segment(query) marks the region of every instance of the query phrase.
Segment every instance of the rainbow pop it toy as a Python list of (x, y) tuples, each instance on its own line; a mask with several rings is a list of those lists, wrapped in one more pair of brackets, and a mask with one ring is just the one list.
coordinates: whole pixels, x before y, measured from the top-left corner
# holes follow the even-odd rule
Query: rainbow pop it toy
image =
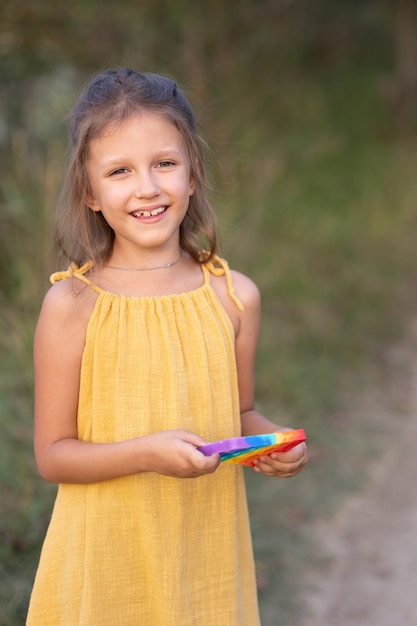
[(222, 462), (240, 464), (253, 467), (253, 461), (264, 455), (268, 455), (274, 452), (284, 452), (289, 450), (300, 443), (306, 440), (306, 435), (303, 429), (296, 429), (287, 431), (227, 439), (199, 447), (199, 449), (204, 455), (209, 456), (216, 453), (220, 454)]

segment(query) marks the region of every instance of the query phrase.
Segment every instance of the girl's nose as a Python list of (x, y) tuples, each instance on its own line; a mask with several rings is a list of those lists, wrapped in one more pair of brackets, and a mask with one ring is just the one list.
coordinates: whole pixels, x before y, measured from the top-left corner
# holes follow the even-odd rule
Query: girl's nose
[(143, 197), (147, 198), (157, 196), (160, 192), (160, 187), (156, 175), (151, 172), (141, 172), (136, 179), (136, 185), (135, 196), (139, 198)]

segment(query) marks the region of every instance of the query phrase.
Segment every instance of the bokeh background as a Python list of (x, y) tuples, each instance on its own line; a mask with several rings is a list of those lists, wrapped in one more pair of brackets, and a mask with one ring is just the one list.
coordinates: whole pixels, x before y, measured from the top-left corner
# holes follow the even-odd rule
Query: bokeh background
[(96, 71), (121, 65), (173, 75), (189, 95), (211, 147), (210, 168), (215, 185), (214, 200), (221, 224), (223, 253), (233, 266), (255, 279), (263, 293), (263, 324), (257, 366), (258, 405), (269, 417), (287, 425), (306, 428), (310, 444), (311, 462), (301, 475), (288, 481), (273, 481), (247, 473), (263, 625), (297, 625), (303, 610), (303, 571), (314, 566), (319, 577), (323, 564), (311, 538), (311, 527), (338, 507), (358, 486), (371, 456), (379, 455), (385, 430), (361, 415), (359, 398), (386, 385), (392, 375), (391, 348), (406, 339), (409, 322), (415, 311), (414, 277), (417, 258), (417, 137), (416, 114), (417, 82), (417, 18), (414, 0), (179, 0), (171, 3), (160, 0), (2, 0), (0, 7), (0, 615), (0, 626), (17, 626), (23, 623), (35, 569), (56, 488), (37, 477), (32, 454), (32, 338), (38, 312), (53, 266), (49, 249), (50, 224), (65, 162), (66, 116), (88, 77)]

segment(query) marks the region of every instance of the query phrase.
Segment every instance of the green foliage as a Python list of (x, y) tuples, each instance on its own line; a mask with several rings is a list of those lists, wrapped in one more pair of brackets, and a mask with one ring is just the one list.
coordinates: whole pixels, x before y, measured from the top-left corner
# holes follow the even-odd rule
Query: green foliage
[(361, 443), (360, 432), (371, 428), (360, 420), (346, 422), (345, 408), (373, 379), (366, 378), (384, 358), (385, 347), (398, 340), (413, 299), (411, 293), (416, 254), (414, 242), (417, 190), (414, 173), (415, 131), (412, 119), (406, 135), (396, 116), (395, 36), (391, 3), (376, 1), (358, 2), (245, 0), (237, 6), (223, 0), (175, 3), (151, 2), (79, 0), (60, 6), (48, 0), (5, 1), (0, 8), (0, 363), (0, 496), (3, 511), (0, 522), (0, 625), (9, 626), (22, 622), (54, 491), (37, 477), (32, 454), (32, 377), (31, 344), (38, 311), (50, 271), (49, 231), (65, 155), (65, 118), (87, 74), (108, 66), (124, 64), (174, 75), (190, 92), (220, 159), (212, 174), (218, 184), (215, 199), (222, 227), (223, 250), (231, 265), (252, 276), (263, 293), (263, 322), (258, 363), (258, 401), (263, 411), (277, 421), (306, 429), (315, 459), (300, 477), (279, 484), (248, 474), (255, 547), (261, 577), (266, 581), (260, 595), (265, 626), (291, 622), (298, 599), (294, 583), (306, 557), (315, 560), (308, 539), (308, 522), (334, 506), (338, 497), (357, 484), (357, 471), (344, 458), (364, 459), (369, 449)]
[(2, 303), (0, 358), (2, 369), (0, 385), (0, 495), (2, 512), (0, 526), (0, 576), (2, 583), (0, 590), (0, 626), (13, 626), (24, 623), (27, 605), (39, 552), (39, 541), (45, 530), (52, 502), (52, 488), (38, 480), (32, 452), (32, 405), (33, 389), (31, 369), (31, 348), (34, 318), (33, 310), (29, 315), (8, 303)]

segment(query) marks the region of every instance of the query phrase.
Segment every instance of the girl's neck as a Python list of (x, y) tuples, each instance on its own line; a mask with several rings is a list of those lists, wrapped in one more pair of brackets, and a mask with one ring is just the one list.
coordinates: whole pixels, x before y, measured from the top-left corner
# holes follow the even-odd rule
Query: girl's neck
[[(125, 265), (116, 265), (117, 261), (110, 258), (108, 263), (97, 269), (92, 280), (105, 291), (120, 295), (141, 297), (145, 296), (161, 296), (182, 293), (195, 290), (203, 284), (203, 278), (201, 266), (184, 251), (171, 261), (166, 262), (171, 263), (169, 267), (153, 265), (146, 266), (145, 270), (143, 266)], [(118, 268), (124, 269), (113, 269), (113, 265)]]
[(109, 269), (119, 271), (140, 272), (144, 272), (157, 270), (168, 269), (179, 263), (182, 259), (182, 251), (181, 249), (178, 256), (175, 260), (170, 262), (166, 262), (161, 265), (152, 266), (132, 267), (125, 267), (108, 264), (103, 266)]
[(119, 242), (116, 237), (111, 255), (102, 266), (110, 271), (111, 270), (115, 275), (124, 272), (151, 272), (163, 270), (167, 270), (181, 264), (184, 254), (184, 252), (180, 246), (179, 241), (169, 241), (167, 246), (159, 248), (139, 249), (125, 246)]

